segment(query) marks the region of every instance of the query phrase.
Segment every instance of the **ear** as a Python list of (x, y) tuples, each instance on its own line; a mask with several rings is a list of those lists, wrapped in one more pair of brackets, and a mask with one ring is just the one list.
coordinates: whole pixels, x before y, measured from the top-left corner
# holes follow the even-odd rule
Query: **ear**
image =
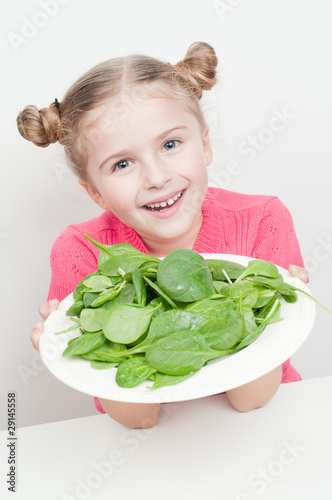
[(79, 184), (83, 187), (95, 203), (103, 209), (107, 211), (108, 207), (106, 203), (98, 191), (90, 184), (86, 181), (79, 178), (78, 180)]
[(203, 136), (202, 134), (203, 143), (203, 147), (205, 156), (206, 164), (208, 167), (212, 162), (213, 156), (209, 135), (209, 128), (207, 125), (203, 130)]

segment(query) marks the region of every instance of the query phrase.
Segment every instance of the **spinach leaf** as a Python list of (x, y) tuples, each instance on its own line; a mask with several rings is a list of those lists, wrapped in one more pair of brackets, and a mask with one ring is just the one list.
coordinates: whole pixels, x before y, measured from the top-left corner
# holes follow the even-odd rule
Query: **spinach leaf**
[(224, 295), (224, 290), (228, 288), (229, 286), (228, 282), (220, 281), (215, 281), (214, 279), (213, 284), (214, 288), (218, 294)]
[(138, 304), (144, 306), (146, 305), (146, 289), (143, 277), (141, 270), (137, 269), (135, 269), (132, 274), (132, 279), (135, 289), (136, 295), (136, 299)]
[(142, 252), (136, 251), (136, 253), (131, 252), (124, 259), (123, 255), (119, 255), (109, 258), (100, 265), (99, 268), (104, 275), (109, 276), (113, 276), (124, 275), (133, 271), (138, 268), (141, 264), (145, 263), (153, 258), (152, 256), (149, 256)]
[(66, 312), (66, 315), (69, 316), (75, 316), (79, 317), (82, 310), (83, 310), (84, 306), (83, 298), (84, 294), (84, 292), (81, 292), (77, 297), (74, 303)]
[(280, 321), (280, 301), (276, 299), (269, 313), (258, 327), (249, 332), (234, 349), (234, 353), (246, 347), (255, 341), (261, 334), (267, 324)]
[(292, 303), (297, 301), (297, 295), (294, 290), (292, 286), (280, 280), (280, 276), (276, 279), (271, 279), (264, 277), (256, 276), (254, 277), (249, 277), (248, 280), (254, 283), (264, 285), (270, 288), (279, 292), (287, 302), (291, 302)]
[[(332, 311), (327, 308), (324, 306), (310, 294), (306, 292), (301, 289), (294, 287), (290, 285), (288, 286), (291, 286), (292, 291), (294, 292), (296, 291), (301, 293), (305, 295), (310, 299), (312, 300), (318, 305), (326, 311), (331, 314), (332, 314)], [(286, 298), (285, 300), (287, 300)]]
[(87, 278), (83, 281), (83, 283), (89, 290), (89, 292), (101, 292), (113, 286), (114, 286), (112, 281), (109, 277), (101, 275), (96, 275), (98, 276), (91, 276)]
[(87, 308), (82, 310), (80, 317), (80, 324), (82, 328), (86, 331), (90, 332), (94, 332), (102, 330), (103, 323), (104, 319), (105, 311), (104, 309), (97, 309)]
[(98, 260), (98, 267), (100, 268), (101, 264), (111, 256), (122, 255), (126, 255), (131, 252), (136, 254), (137, 249), (131, 245), (127, 243), (123, 243), (112, 245), (106, 245), (96, 241), (86, 234), (83, 235), (100, 250), (100, 254)]
[(98, 307), (115, 298), (120, 292), (125, 285), (126, 283), (124, 280), (121, 284), (105, 290), (99, 294), (97, 296), (90, 304), (90, 307)]
[(269, 278), (278, 278), (279, 272), (277, 268), (273, 263), (260, 259), (254, 259), (249, 262), (246, 268), (240, 276), (236, 279), (236, 283), (237, 282), (248, 276), (254, 275), (258, 275)]
[(98, 298), (99, 294), (98, 293), (94, 293), (92, 292), (86, 291), (83, 296), (83, 300), (84, 308), (88, 308), (95, 299)]
[(164, 386), (168, 386), (177, 384), (189, 378), (195, 374), (197, 372), (193, 371), (186, 375), (181, 376), (169, 375), (160, 372), (156, 372), (154, 375), (155, 379), (154, 380), (154, 384), (148, 389), (156, 389)]
[[(157, 270), (159, 263), (154, 261), (146, 260), (146, 261), (139, 265), (137, 269), (141, 271), (142, 275), (153, 278), (156, 278)], [(123, 278), (127, 281), (132, 281), (132, 275), (134, 271), (130, 272), (126, 272), (123, 276)], [(145, 257), (149, 258), (149, 254)]]
[(80, 293), (86, 289), (84, 282), (86, 279), (92, 276), (100, 275), (100, 271), (98, 268), (98, 270), (88, 275), (82, 280), (76, 286), (73, 292), (73, 297), (75, 301), (76, 299)]
[(229, 286), (225, 291), (226, 296), (232, 299), (232, 300), (241, 298), (240, 297), (240, 293), (242, 298), (249, 293), (254, 289), (254, 284), (249, 282), (240, 280)]
[(251, 307), (247, 305), (244, 305), (241, 309), (241, 313), (243, 317), (245, 325), (245, 335), (249, 335), (247, 334), (252, 333), (257, 329), (257, 324), (255, 320), (255, 316)]
[(105, 343), (106, 339), (102, 332), (97, 332), (90, 334), (83, 334), (82, 336), (75, 338), (75, 342), (71, 342), (69, 346), (66, 348), (62, 354), (63, 357), (84, 354), (96, 348), (101, 346)]
[(200, 332), (203, 336), (208, 346), (213, 349), (219, 350), (230, 349), (238, 343), (243, 336), (245, 329), (245, 324), (242, 316), (238, 311), (234, 310), (232, 311), (226, 311), (216, 319), (212, 319), (200, 328)]
[(117, 296), (119, 292), (117, 288), (113, 288), (105, 291), (100, 294), (99, 294), (90, 302), (89, 306), (93, 308), (99, 307), (100, 306), (111, 300)]
[(228, 298), (213, 299), (209, 298), (188, 304), (185, 309), (187, 311), (199, 313), (205, 316), (203, 317), (209, 318), (225, 311), (234, 310), (236, 306), (232, 300)]
[[(82, 355), (82, 357), (89, 360), (111, 362), (116, 362), (118, 363), (125, 360), (127, 356), (126, 355), (126, 346), (123, 344), (114, 343), (106, 339), (105, 343), (101, 346), (90, 351)], [(118, 356), (120, 352), (123, 356)]]
[(215, 350), (210, 348), (202, 335), (189, 330), (176, 333), (161, 339), (146, 349), (146, 359), (149, 365), (161, 372), (170, 375), (178, 375), (180, 376), (189, 374), (193, 371), (199, 370), (207, 361), (228, 353), (232, 352), (232, 349), (220, 351)]
[(274, 322), (280, 321), (280, 307), (277, 305), (281, 303), (279, 299), (281, 296), (277, 293), (270, 301), (270, 302), (263, 307), (259, 309), (255, 310), (255, 319), (256, 323), (261, 324), (264, 322), (266, 324)]
[(252, 308), (256, 307), (257, 302), (259, 298), (259, 290), (256, 288), (251, 289), (253, 290), (247, 290), (242, 296), (241, 294), (241, 299), (240, 299), (243, 305), (246, 305), (251, 307)]
[(172, 308), (177, 308), (177, 306), (167, 294), (163, 292), (157, 284), (151, 281), (148, 277), (144, 275), (144, 279), (149, 285), (152, 289), (156, 291), (157, 294), (161, 297), (165, 299)]
[(108, 300), (100, 306), (98, 307), (104, 308), (102, 309), (108, 310), (119, 304), (128, 304), (133, 303), (133, 302), (135, 298), (135, 290), (134, 286), (130, 283), (124, 283), (123, 288), (120, 287), (121, 289), (119, 293), (113, 298)]
[(259, 293), (258, 298), (256, 302), (252, 307), (255, 309), (260, 308), (268, 304), (273, 298), (276, 294), (277, 292), (278, 291), (267, 288), (260, 287), (259, 289)]
[(157, 282), (162, 291), (166, 293), (173, 300), (187, 303), (202, 299), (211, 296), (214, 292), (212, 276), (206, 263), (203, 257), (193, 250), (187, 249), (180, 249), (173, 251), (169, 254), (160, 262), (157, 273)]
[(226, 281), (226, 277), (225, 272), (230, 279), (237, 279), (245, 269), (244, 265), (239, 264), (229, 261), (214, 259), (206, 259), (209, 269), (212, 274), (213, 280), (220, 281)]
[[(79, 320), (75, 320), (72, 318), (70, 319), (76, 323), (72, 326), (66, 329), (55, 333), (55, 335), (57, 335), (70, 332), (75, 330), (76, 329), (80, 327), (80, 323)], [(70, 342), (69, 340), (68, 342)]]
[(124, 352), (117, 353), (116, 356), (132, 355), (133, 354), (144, 353), (148, 347), (156, 342), (160, 339), (179, 331), (185, 330), (195, 330), (207, 322), (201, 315), (180, 310), (170, 310), (159, 315), (152, 320), (147, 334), (143, 341)]
[(161, 297), (155, 297), (147, 304), (147, 308), (148, 307), (154, 308), (156, 305), (161, 304), (161, 307), (155, 311), (154, 312), (152, 316), (152, 318), (153, 318), (171, 309), (170, 308), (170, 307), (166, 300)]
[(152, 367), (145, 361), (144, 357), (135, 357), (128, 359), (121, 364), (117, 370), (116, 377), (116, 381), (119, 386), (125, 388), (130, 388), (135, 387), (141, 383), (145, 380), (157, 370)]
[(84, 284), (82, 280), (75, 288), (73, 292), (73, 297), (76, 302), (77, 299), (81, 299), (83, 296), (82, 292), (86, 290), (87, 287)]
[(206, 319), (200, 314), (194, 312), (182, 310), (176, 310), (174, 309), (157, 316), (151, 323), (145, 345), (147, 342), (150, 344), (170, 334), (184, 330), (197, 330), (206, 323)]
[(138, 339), (148, 328), (153, 312), (161, 306), (161, 304), (158, 305), (153, 309), (132, 304), (120, 304), (105, 312), (105, 315), (103, 325), (103, 332), (108, 339), (114, 342), (119, 342), (124, 344), (128, 344)]
[(91, 362), (91, 366), (93, 369), (102, 370), (109, 369), (114, 367), (118, 365), (119, 364), (115, 362), (111, 362), (97, 361), (92, 360)]
[[(224, 325), (225, 319), (230, 312), (235, 310), (235, 303), (228, 298), (227, 299), (217, 300), (212, 300), (206, 299), (187, 306), (185, 310), (191, 312), (200, 313), (201, 318), (206, 322), (202, 325), (207, 333), (208, 329), (214, 328), (216, 332), (220, 332), (220, 326)], [(197, 328), (202, 332), (202, 328), (201, 326)], [(217, 326), (219, 321), (219, 327)]]

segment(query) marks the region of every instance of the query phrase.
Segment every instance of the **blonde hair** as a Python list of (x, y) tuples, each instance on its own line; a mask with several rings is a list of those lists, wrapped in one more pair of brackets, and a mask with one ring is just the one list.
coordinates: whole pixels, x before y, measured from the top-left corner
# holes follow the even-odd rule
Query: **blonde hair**
[(58, 142), (63, 145), (68, 163), (76, 175), (85, 180), (88, 178), (86, 173), (87, 151), (81, 134), (89, 119), (96, 117), (96, 109), (109, 99), (116, 98), (125, 92), (132, 96), (134, 89), (138, 97), (145, 91), (145, 97), (158, 97), (163, 96), (173, 101), (181, 101), (188, 111), (192, 112), (197, 118), (202, 127), (206, 124), (199, 103), (203, 90), (209, 90), (217, 83), (216, 70), (218, 60), (214, 50), (211, 46), (203, 42), (195, 42), (189, 48), (183, 60), (173, 65), (148, 56), (136, 54), (108, 60), (97, 65), (78, 79), (68, 90), (61, 102), (54, 101), (48, 108), (39, 109), (31, 105), (24, 108), (17, 117), (17, 124), (20, 134), (26, 139), (41, 147), (46, 147), (53, 143)]

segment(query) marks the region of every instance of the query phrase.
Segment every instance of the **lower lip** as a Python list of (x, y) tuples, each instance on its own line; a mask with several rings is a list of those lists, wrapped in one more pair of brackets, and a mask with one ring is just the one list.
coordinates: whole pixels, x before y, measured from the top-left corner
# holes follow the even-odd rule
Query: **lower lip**
[(182, 190), (182, 196), (173, 204), (163, 210), (159, 211), (149, 210), (144, 207), (142, 207), (146, 212), (156, 218), (163, 219), (164, 219), (168, 218), (172, 216), (177, 212), (181, 205), (186, 191), (185, 189), (183, 192)]

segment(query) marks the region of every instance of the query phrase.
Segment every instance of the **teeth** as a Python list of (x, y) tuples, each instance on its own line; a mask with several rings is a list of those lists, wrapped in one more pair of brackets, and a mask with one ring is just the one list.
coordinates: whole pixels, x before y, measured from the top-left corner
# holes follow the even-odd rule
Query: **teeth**
[(176, 202), (182, 195), (182, 191), (172, 198), (169, 199), (165, 202), (158, 203), (146, 205), (146, 207), (153, 209), (156, 208), (165, 208), (167, 205), (170, 206)]

